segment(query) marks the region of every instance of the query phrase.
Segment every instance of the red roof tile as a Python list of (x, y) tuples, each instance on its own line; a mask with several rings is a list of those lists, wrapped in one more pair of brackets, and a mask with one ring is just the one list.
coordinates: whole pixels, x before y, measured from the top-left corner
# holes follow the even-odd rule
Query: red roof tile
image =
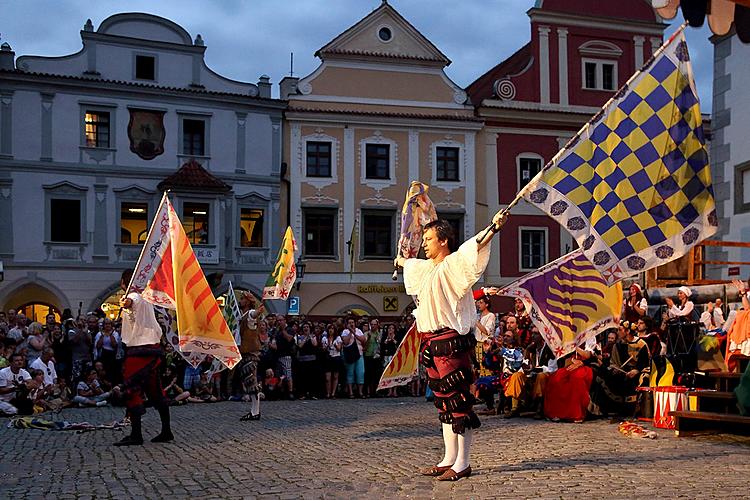
[(160, 191), (171, 190), (204, 190), (216, 192), (226, 192), (231, 190), (231, 186), (215, 176), (202, 167), (197, 161), (191, 160), (180, 167), (176, 172), (169, 176), (159, 183), (158, 187)]

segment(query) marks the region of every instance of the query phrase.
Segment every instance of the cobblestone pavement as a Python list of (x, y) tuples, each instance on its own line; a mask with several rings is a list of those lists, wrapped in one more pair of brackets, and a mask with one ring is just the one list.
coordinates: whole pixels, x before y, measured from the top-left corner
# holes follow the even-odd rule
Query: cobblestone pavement
[[(441, 458), (442, 441), (434, 407), (420, 399), (400, 399), (275, 402), (263, 403), (261, 421), (241, 422), (237, 419), (249, 409), (245, 403), (222, 403), (174, 407), (171, 412), (177, 441), (159, 445), (148, 442), (143, 447), (115, 448), (109, 445), (123, 436), (124, 430), (104, 430), (82, 433), (7, 429), (7, 419), (0, 419), (0, 498), (225, 498), (251, 497), (296, 498), (406, 497), (419, 498), (644, 498), (648, 497), (725, 498), (746, 498), (750, 476), (750, 439), (721, 435), (677, 439), (671, 431), (660, 431), (656, 441), (622, 437), (615, 426), (601, 420), (575, 425), (522, 419), (504, 420), (497, 417), (483, 417), (483, 425), (475, 435), (472, 459), (473, 477), (449, 484), (417, 475), (417, 469), (437, 462)], [(65, 409), (58, 419), (104, 423), (123, 416), (122, 408)], [(150, 410), (143, 422), (146, 440), (158, 432), (158, 416)]]

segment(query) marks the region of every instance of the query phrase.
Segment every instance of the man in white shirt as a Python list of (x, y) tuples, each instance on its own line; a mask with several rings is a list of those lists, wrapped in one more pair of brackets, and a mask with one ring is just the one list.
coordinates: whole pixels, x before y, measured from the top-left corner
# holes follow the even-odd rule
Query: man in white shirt
[(9, 414), (17, 414), (20, 409), (22, 414), (31, 414), (27, 411), (31, 408), (23, 408), (23, 405), (30, 407), (31, 400), (27, 397), (23, 397), (26, 392), (21, 390), (21, 397), (17, 398), (18, 386), (27, 385), (31, 378), (30, 374), (23, 368), (24, 360), (24, 356), (20, 354), (13, 354), (10, 359), (11, 365), (0, 370), (0, 411)]
[(474, 399), (470, 392), (473, 375), (471, 356), (476, 341), (471, 329), (476, 321), (475, 307), (471, 288), (482, 275), (488, 263), (490, 251), (488, 244), (493, 234), (501, 227), (504, 221), (499, 212), (493, 220), (493, 232), (466, 241), (456, 252), (451, 252), (454, 236), (452, 227), (448, 221), (439, 219), (424, 226), (423, 245), (427, 259), (397, 257), (395, 263), (404, 268), (404, 282), (407, 294), (416, 296), (417, 307), (414, 312), (418, 329), (422, 338), (420, 361), (426, 368), (430, 386), (435, 394), (435, 401), (442, 427), (445, 450), (443, 461), (420, 472), (424, 475), (433, 476), (442, 481), (454, 481), (471, 475), (469, 457), (474, 428), (480, 427), (480, 422), (473, 410)]
[(56, 384), (57, 379), (57, 375), (54, 362), (52, 359), (54, 356), (54, 350), (48, 347), (44, 349), (40, 357), (35, 360), (30, 364), (30, 368), (41, 370), (44, 374), (44, 382), (45, 386), (50, 386)]
[[(163, 393), (159, 371), (162, 358), (161, 338), (163, 330), (156, 319), (153, 306), (142, 298), (140, 294), (132, 292), (120, 300), (122, 311), (122, 331), (121, 340), (127, 347), (123, 366), (124, 390), (126, 406), (131, 420), (131, 434), (115, 444), (117, 446), (143, 445), (141, 418), (145, 412), (144, 394), (159, 413), (162, 428), (160, 434), (153, 438), (151, 442), (166, 442), (174, 439), (171, 429), (169, 408)], [(120, 287), (126, 291), (133, 274), (133, 269), (127, 269), (122, 273)]]

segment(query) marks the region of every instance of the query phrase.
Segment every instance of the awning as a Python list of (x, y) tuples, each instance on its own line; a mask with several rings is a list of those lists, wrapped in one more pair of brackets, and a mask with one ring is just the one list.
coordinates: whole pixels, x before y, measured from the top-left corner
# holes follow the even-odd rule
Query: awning
[(693, 27), (701, 27), (707, 18), (711, 31), (717, 35), (724, 35), (730, 32), (733, 22), (739, 39), (745, 43), (750, 43), (750, 0), (651, 0), (652, 6), (661, 17), (670, 20), (677, 16), (677, 11), (681, 6), (684, 19)]

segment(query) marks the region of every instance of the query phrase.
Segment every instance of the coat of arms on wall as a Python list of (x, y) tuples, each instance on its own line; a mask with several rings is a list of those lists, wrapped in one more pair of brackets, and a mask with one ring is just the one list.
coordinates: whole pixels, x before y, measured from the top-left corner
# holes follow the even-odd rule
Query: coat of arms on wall
[(163, 153), (164, 149), (165, 130), (163, 121), (164, 111), (147, 110), (139, 109), (130, 109), (130, 119), (128, 127), (128, 136), (130, 140), (130, 150), (143, 159), (150, 160)]

